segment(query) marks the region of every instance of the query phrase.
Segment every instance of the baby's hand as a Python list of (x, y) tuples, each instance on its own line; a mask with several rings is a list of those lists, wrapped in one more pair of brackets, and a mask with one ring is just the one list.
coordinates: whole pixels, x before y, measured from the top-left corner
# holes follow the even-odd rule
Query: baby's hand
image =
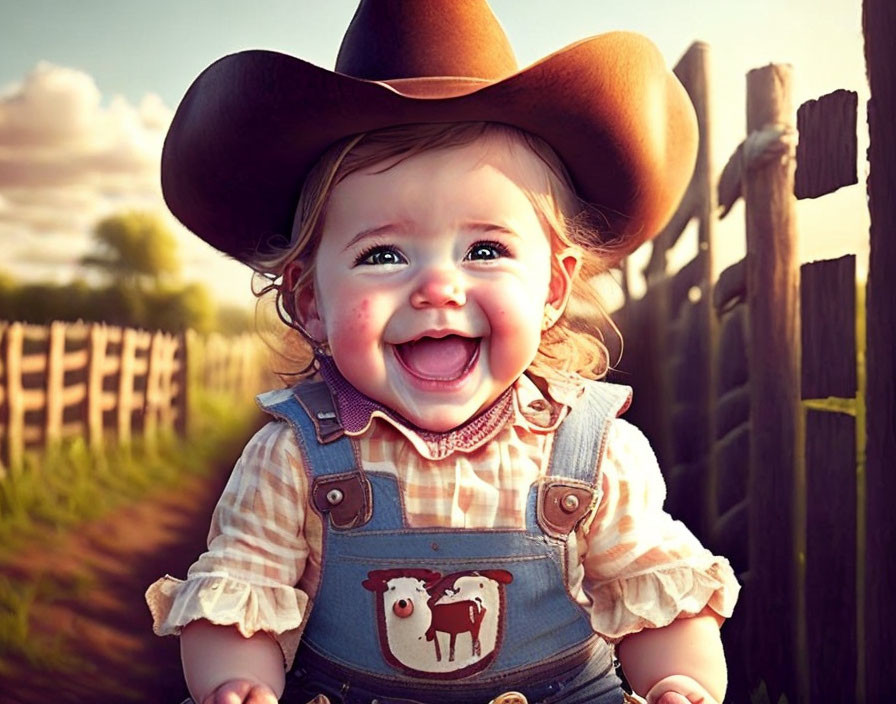
[(699, 699), (693, 701), (682, 695), (676, 692), (669, 691), (665, 693), (656, 700), (656, 704), (695, 704), (696, 701), (701, 703), (705, 700)]
[(717, 704), (716, 700), (697, 682), (691, 677), (680, 675), (665, 677), (651, 688), (646, 697), (648, 704)]
[(275, 694), (267, 685), (247, 680), (235, 679), (223, 683), (219, 686), (203, 700), (201, 704), (277, 704), (278, 700)]

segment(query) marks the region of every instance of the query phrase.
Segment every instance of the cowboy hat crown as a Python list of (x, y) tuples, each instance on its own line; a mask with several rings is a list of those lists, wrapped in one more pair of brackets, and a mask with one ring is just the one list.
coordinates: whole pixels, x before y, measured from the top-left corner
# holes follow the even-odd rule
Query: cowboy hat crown
[(579, 196), (600, 210), (606, 221), (595, 247), (610, 245), (616, 259), (657, 233), (666, 223), (689, 183), (696, 155), (696, 114), (683, 88), (650, 40), (634, 33), (612, 32), (578, 41), (519, 71), (507, 37), (484, 0), (362, 0), (344, 37), (334, 72), (282, 53), (260, 50), (241, 51), (214, 62), (192, 83), (176, 111), (163, 148), (161, 171), (163, 193), (170, 209), (187, 228), (221, 251), (248, 263), (290, 234), (294, 213), (305, 176), (329, 145), (349, 136), (387, 127), (417, 123), (496, 122), (510, 125), (547, 141), (565, 164)]
[(517, 62), (507, 37), (494, 14), (484, 0), (468, 0), (403, 2), (399, 0), (362, 0), (344, 36), (335, 65), (337, 72), (365, 80), (376, 81), (441, 76), (472, 77), (497, 80), (517, 72)]

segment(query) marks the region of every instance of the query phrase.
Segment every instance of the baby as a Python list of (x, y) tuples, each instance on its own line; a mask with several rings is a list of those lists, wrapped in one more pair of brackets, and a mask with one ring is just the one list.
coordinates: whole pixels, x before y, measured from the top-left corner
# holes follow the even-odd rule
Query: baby
[(208, 549), (191, 568), (186, 581), (165, 577), (147, 591), (158, 634), (180, 633), (186, 682), (198, 704), (296, 702), (607, 703), (624, 701), (614, 654), (634, 691), (659, 704), (722, 701), (727, 681), (718, 625), (731, 614), (738, 588), (726, 559), (713, 556), (662, 510), (665, 490), (654, 455), (641, 432), (618, 417), (631, 402), (628, 388), (595, 381), (608, 367), (607, 353), (594, 329), (566, 311), (573, 298), (582, 309), (597, 305), (589, 281), (661, 227), (685, 189), (693, 163), (697, 128), (685, 94), (646, 39), (615, 33), (585, 40), (519, 72), (502, 31), (484, 2), (362, 1), (340, 50), (336, 74), (280, 54), (248, 51), (223, 59), (197, 79), (175, 116), (163, 156), (163, 186), (172, 211), (199, 236), (274, 279), (284, 320), (309, 346), (304, 382), (258, 397), (273, 419), (246, 446), (213, 516)]

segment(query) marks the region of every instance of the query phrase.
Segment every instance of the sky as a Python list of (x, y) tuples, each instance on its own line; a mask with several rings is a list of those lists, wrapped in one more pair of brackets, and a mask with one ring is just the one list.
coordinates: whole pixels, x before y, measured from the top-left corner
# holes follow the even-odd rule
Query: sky
[[(132, 207), (166, 212), (158, 183), (158, 163), (162, 141), (173, 111), (193, 79), (218, 57), (247, 48), (266, 48), (292, 54), (326, 68), (332, 67), (344, 31), (357, 5), (356, 0), (254, 0), (153, 0), (0, 0), (0, 270), (21, 279), (64, 282), (83, 275), (77, 261), (89, 250), (91, 229), (103, 216)], [(868, 218), (865, 197), (865, 105), (868, 93), (864, 70), (860, 0), (628, 0), (614, 3), (586, 0), (490, 0), (523, 66), (586, 36), (621, 29), (639, 32), (651, 38), (672, 66), (695, 39), (709, 43), (712, 59), (713, 160), (719, 172), (745, 134), (745, 76), (749, 70), (771, 63), (790, 63), (794, 70), (794, 106), (842, 87), (859, 93), (859, 183), (820, 199), (798, 202), (797, 215), (802, 262), (857, 253), (860, 275), (865, 275), (868, 246)], [(168, 215), (178, 240), (184, 280), (204, 282), (225, 303), (251, 305), (248, 269), (222, 256), (183, 229)], [(744, 256), (742, 202), (717, 227), (716, 264), (719, 269)], [(685, 257), (691, 242), (685, 237), (679, 256)]]

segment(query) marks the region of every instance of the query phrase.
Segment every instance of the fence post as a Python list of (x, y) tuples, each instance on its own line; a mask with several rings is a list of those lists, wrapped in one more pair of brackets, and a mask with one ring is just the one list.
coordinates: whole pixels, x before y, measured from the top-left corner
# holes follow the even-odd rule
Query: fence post
[(86, 406), (85, 417), (89, 445), (94, 449), (98, 449), (102, 446), (103, 434), (103, 384), (108, 336), (107, 328), (103, 325), (94, 323), (90, 326), (88, 342), (89, 347), (86, 395), (85, 402)]
[(64, 322), (55, 321), (50, 324), (48, 340), (46, 368), (44, 445), (48, 446), (60, 440), (64, 402), (63, 394), (64, 390), (64, 360), (66, 340), (66, 326)]
[(24, 335), (24, 330), (21, 323), (16, 322), (9, 325), (5, 331), (5, 354), (6, 396), (7, 414), (5, 459), (11, 471), (15, 472), (21, 468), (24, 448), (24, 404), (21, 369)]
[[(784, 693), (790, 701), (798, 701), (796, 577), (797, 563), (794, 515), (797, 459), (795, 452), (799, 404), (798, 365), (798, 269), (796, 247), (794, 180), (795, 160), (785, 155), (747, 169), (743, 176), (746, 221), (750, 359), (751, 470), (749, 479), (750, 577), (748, 602), (751, 618), (749, 641), (755, 664), (753, 687), (764, 679), (772, 702)], [(773, 64), (747, 73), (747, 134), (773, 126), (793, 127), (790, 66)]]
[(699, 454), (705, 459), (705, 470), (702, 478), (703, 494), (700, 508), (700, 525), (692, 527), (702, 536), (709, 535), (717, 516), (714, 499), (715, 495), (716, 473), (713, 449), (714, 427), (716, 349), (718, 337), (718, 327), (712, 304), (711, 290), (716, 277), (713, 247), (715, 225), (717, 218), (716, 175), (713, 162), (713, 116), (711, 108), (711, 55), (709, 45), (704, 42), (694, 42), (685, 55), (686, 87), (698, 118), (699, 146), (692, 184), (698, 205), (695, 210), (698, 226), (697, 234), (698, 258), (700, 269), (700, 299), (697, 305), (698, 326), (705, 331), (705, 383), (698, 386), (700, 393), (697, 405), (701, 422), (705, 428)]
[(174, 400), (175, 418), (175, 432), (183, 437), (188, 433), (189, 427), (189, 378), (188, 374), (191, 351), (189, 342), (190, 338), (189, 330), (179, 334), (176, 339), (177, 345), (175, 359), (176, 370), (174, 382), (176, 389), (176, 395)]
[(145, 438), (153, 439), (158, 429), (162, 394), (161, 379), (163, 369), (164, 339), (160, 330), (151, 334), (150, 343), (148, 351), (148, 365), (144, 398), (144, 418), (143, 433)]
[(890, 0), (863, 0), (863, 25), (867, 71), (871, 95), (868, 107), (870, 169), (867, 182), (871, 218), (869, 268), (867, 294), (867, 450), (866, 483), (867, 488), (865, 613), (866, 635), (866, 702), (885, 701), (891, 696), (892, 684), (890, 673), (896, 671), (896, 611), (893, 607), (893, 586), (896, 582), (896, 564), (892, 548), (896, 541), (896, 513), (893, 508), (893, 498), (896, 494), (896, 472), (893, 467), (896, 453), (896, 308), (893, 277), (896, 265), (896, 206), (893, 196), (896, 191), (896, 132), (892, 129), (896, 118), (896, 51), (892, 40), (896, 30), (896, 5)]
[(119, 380), (117, 398), (117, 434), (119, 443), (124, 444), (130, 442), (132, 422), (134, 367), (137, 342), (137, 331), (131, 328), (124, 328), (122, 334), (119, 368)]

